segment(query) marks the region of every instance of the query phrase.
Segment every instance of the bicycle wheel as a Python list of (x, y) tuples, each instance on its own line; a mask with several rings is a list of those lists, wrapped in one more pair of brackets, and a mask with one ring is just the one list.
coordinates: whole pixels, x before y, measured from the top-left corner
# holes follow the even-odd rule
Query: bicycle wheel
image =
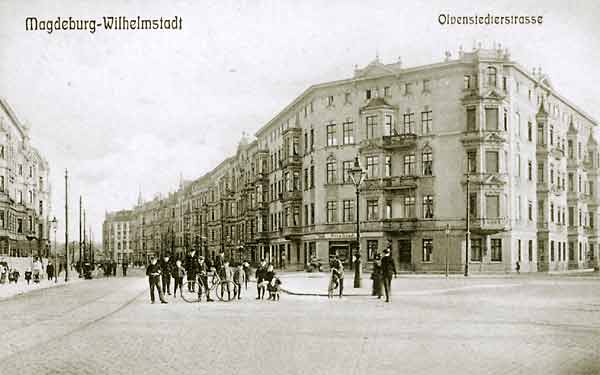
[(190, 303), (199, 302), (201, 294), (201, 288), (198, 284), (197, 280), (190, 280), (184, 279), (181, 291), (182, 291), (181, 296), (183, 300)]
[(234, 299), (235, 295), (235, 284), (231, 281), (222, 281), (215, 285), (214, 288), (217, 296), (221, 301), (228, 302)]

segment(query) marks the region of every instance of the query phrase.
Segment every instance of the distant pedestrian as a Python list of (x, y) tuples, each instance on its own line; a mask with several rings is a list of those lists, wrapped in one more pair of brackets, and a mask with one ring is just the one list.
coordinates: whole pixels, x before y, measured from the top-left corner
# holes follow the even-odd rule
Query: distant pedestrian
[(221, 251), (217, 257), (216, 258), (214, 263), (217, 274), (223, 279), (224, 279), (224, 275), (223, 273), (225, 261), (225, 256), (224, 251)]
[(199, 300), (201, 300), (202, 295), (203, 291), (206, 296), (206, 301), (211, 302), (213, 301), (210, 296), (210, 289), (208, 283), (208, 275), (210, 271), (209, 265), (205, 262), (205, 258), (202, 256), (197, 257), (197, 265), (195, 269), (197, 273), (197, 278), (199, 283), (198, 290)]
[(49, 261), (46, 267), (46, 271), (48, 280), (51, 281), (54, 276), (54, 266), (52, 262), (50, 261)]
[(172, 265), (170, 261), (170, 257), (167, 253), (163, 258), (163, 259), (160, 263), (161, 272), (162, 288), (163, 292), (165, 292), (169, 295), (171, 295), (170, 289), (171, 271)]
[(150, 264), (147, 268), (146, 273), (149, 279), (150, 293), (151, 303), (155, 303), (155, 288), (158, 292), (160, 301), (164, 304), (169, 303), (165, 300), (161, 289), (160, 282), (161, 269), (155, 257), (152, 257)]
[(354, 288), (361, 288), (362, 284), (362, 262), (360, 253), (357, 252), (353, 257), (354, 275)]
[(339, 286), (339, 295), (340, 299), (343, 295), (344, 281), (344, 271), (343, 264), (336, 254), (334, 255), (330, 264), (330, 266), (337, 279)]
[(38, 283), (40, 282), (40, 278), (43, 268), (42, 263), (36, 258), (33, 263), (32, 272), (33, 270), (33, 279), (34, 283)]
[(258, 292), (257, 300), (264, 299), (264, 295), (266, 290), (266, 286), (265, 279), (267, 270), (266, 261), (262, 259), (260, 264), (256, 271), (255, 278), (256, 278), (257, 288), (257, 294)]
[(234, 272), (233, 277), (233, 281), (235, 285), (234, 296), (238, 298), (239, 299), (241, 299), (241, 292), (242, 288), (246, 283), (246, 274), (243, 268), (243, 264), (240, 263)]
[(28, 267), (25, 272), (24, 275), (26, 281), (29, 286), (30, 282), (30, 281), (32, 277), (32, 273), (31, 268)]
[(180, 294), (180, 298), (182, 295), (182, 291), (183, 277), (184, 279), (186, 273), (185, 269), (182, 265), (181, 259), (180, 261), (179, 259), (175, 262), (175, 266), (173, 270), (174, 284), (174, 290), (173, 294), (175, 298), (176, 297), (176, 293), (179, 288)]
[(374, 258), (373, 269), (371, 274), (372, 284), (372, 296), (377, 296), (379, 300), (382, 297), (383, 293), (382, 277), (381, 270), (381, 258), (380, 254), (375, 254)]
[(128, 264), (127, 262), (123, 262), (122, 265), (122, 271), (123, 277), (126, 277), (127, 276), (127, 272)]
[(248, 261), (244, 261), (243, 264), (244, 275), (244, 279), (245, 289), (247, 290), (249, 278), (250, 278), (250, 265)]
[(516, 265), (516, 271), (519, 275), (520, 271), (520, 262), (521, 261), (517, 260)]
[(112, 264), (112, 276), (115, 277), (116, 277), (117, 269), (117, 265), (116, 261), (113, 261)]
[(386, 302), (390, 302), (391, 296), (391, 281), (393, 276), (396, 277), (396, 270), (394, 261), (391, 256), (391, 252), (389, 248), (388, 248), (383, 251), (384, 256), (382, 258), (381, 263), (381, 267), (382, 281), (386, 297)]
[(8, 268), (2, 265), (0, 265), (0, 284), (4, 284), (8, 278), (8, 274), (9, 272)]
[[(222, 276), (221, 276), (223, 281), (228, 281), (233, 282), (233, 271), (229, 266), (229, 262), (230, 261), (226, 260), (224, 262), (221, 270)], [(225, 283), (227, 290), (228, 300), (231, 300), (231, 296), (230, 283)], [(222, 290), (221, 292), (223, 296), (223, 293), (226, 291)], [(233, 292), (235, 293), (235, 289)]]
[(10, 283), (11, 282), (15, 282), (13, 283), (17, 284), (20, 274), (18, 270), (15, 268), (11, 270), (9, 274), (9, 285)]

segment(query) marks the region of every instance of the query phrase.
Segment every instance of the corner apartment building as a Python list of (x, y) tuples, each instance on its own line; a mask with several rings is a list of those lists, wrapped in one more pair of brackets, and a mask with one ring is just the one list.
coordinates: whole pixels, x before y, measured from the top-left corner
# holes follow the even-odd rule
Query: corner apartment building
[[(236, 154), (199, 179), (180, 185), (172, 210), (179, 251), (195, 247), (210, 256), (222, 250), (231, 258), (266, 258), (280, 266), (302, 267), (313, 255), (325, 260), (334, 253), (348, 261), (356, 248), (356, 192), (348, 173), (357, 157), (367, 176), (360, 188), (360, 252), (367, 262), (388, 245), (401, 269), (422, 272), (443, 271), (447, 261), (452, 272), (461, 272), (468, 261), (471, 272), (512, 272), (519, 261), (522, 273), (583, 268), (598, 264), (598, 167), (599, 163), (597, 122), (555, 91), (548, 76), (540, 70), (529, 72), (512, 59), (507, 49), (475, 49), (470, 52), (460, 51), (454, 60), (447, 52), (444, 62), (405, 68), (400, 62), (385, 64), (377, 59), (361, 69), (356, 69), (352, 78), (311, 86), (255, 133), (256, 140), (241, 139)], [(467, 212), (469, 217), (470, 245), (466, 246)]]
[(49, 180), (49, 164), (35, 147), (31, 146), (28, 126), (21, 122), (6, 100), (0, 98), (0, 256), (22, 257), (31, 256), (40, 256), (45, 257), (49, 256), (50, 232), (49, 228), (51, 205), (50, 199), (51, 191)]
[(134, 233), (136, 233), (136, 228), (137, 222), (135, 214), (133, 210), (124, 210), (111, 213), (107, 213), (103, 225), (103, 248), (107, 257), (112, 260), (122, 264), (123, 261), (130, 262), (134, 261)]

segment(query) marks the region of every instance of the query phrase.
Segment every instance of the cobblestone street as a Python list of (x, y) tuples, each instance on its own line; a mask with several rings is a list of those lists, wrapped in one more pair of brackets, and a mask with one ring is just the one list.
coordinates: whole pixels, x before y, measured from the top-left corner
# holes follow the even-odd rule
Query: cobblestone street
[[(400, 374), (595, 374), (600, 373), (600, 297), (598, 276), (452, 279), (405, 277), (394, 280), (395, 296), (392, 304), (386, 304), (371, 297), (355, 296), (331, 300), (323, 297), (282, 295), (280, 302), (256, 301), (253, 284), (240, 302), (189, 304), (170, 296), (168, 305), (149, 304), (147, 280), (139, 276), (123, 278), (98, 279), (45, 290), (34, 291), (0, 302), (0, 357), (3, 374), (131, 374), (202, 373), (360, 374), (369, 373)], [(318, 279), (300, 275), (285, 275), (286, 283), (300, 285), (303, 278), (310, 283)]]

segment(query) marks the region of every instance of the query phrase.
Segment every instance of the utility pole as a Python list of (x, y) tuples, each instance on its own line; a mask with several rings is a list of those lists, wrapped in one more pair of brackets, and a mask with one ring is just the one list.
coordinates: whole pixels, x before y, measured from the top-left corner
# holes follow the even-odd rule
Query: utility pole
[(65, 282), (68, 282), (69, 278), (68, 276), (69, 266), (68, 248), (69, 244), (68, 237), (68, 171), (69, 170), (65, 169)]
[[(469, 194), (470, 196), (469, 189), (470, 182), (469, 175), (469, 170), (468, 168), (466, 178), (466, 228), (465, 259), (465, 263), (464, 276), (466, 277), (468, 276), (469, 268), (468, 263), (469, 265), (469, 258), (470, 236), (470, 209)], [(470, 165), (467, 167), (470, 168)]]
[[(79, 205), (79, 267), (81, 268), (83, 264), (82, 249), (82, 197), (80, 194)], [(79, 276), (82, 277), (81, 270)]]

